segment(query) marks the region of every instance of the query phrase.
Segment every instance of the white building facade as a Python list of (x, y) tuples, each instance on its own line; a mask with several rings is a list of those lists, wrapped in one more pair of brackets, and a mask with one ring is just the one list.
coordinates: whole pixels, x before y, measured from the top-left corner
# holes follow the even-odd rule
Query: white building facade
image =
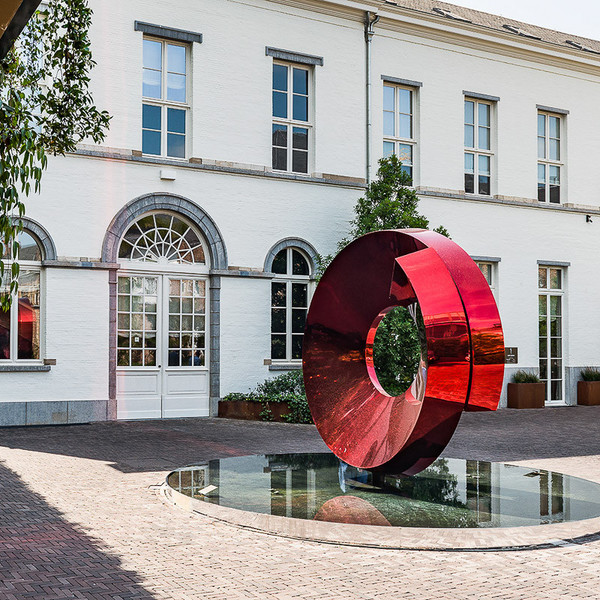
[(592, 177), (600, 127), (592, 115), (600, 99), (600, 44), (430, 0), (378, 1), (212, 0), (176, 2), (93, 0), (92, 48), (97, 65), (91, 76), (96, 105), (113, 116), (105, 145), (81, 145), (76, 153), (50, 160), (40, 195), (29, 198), (23, 238), (21, 289), (10, 313), (0, 317), (0, 425), (75, 423), (95, 420), (216, 415), (219, 398), (230, 392), (247, 390), (266, 378), (301, 366), (302, 329), (314, 282), (317, 254), (329, 254), (347, 231), (354, 206), (382, 156), (397, 153), (421, 198), (420, 209), (436, 227), (441, 223), (482, 268), (497, 298), (507, 343), (518, 361), (507, 366), (505, 383), (516, 369), (537, 369), (546, 382), (548, 405), (574, 404), (580, 368), (600, 364), (600, 313), (594, 303), (600, 292), (595, 256), (600, 253), (600, 199)]

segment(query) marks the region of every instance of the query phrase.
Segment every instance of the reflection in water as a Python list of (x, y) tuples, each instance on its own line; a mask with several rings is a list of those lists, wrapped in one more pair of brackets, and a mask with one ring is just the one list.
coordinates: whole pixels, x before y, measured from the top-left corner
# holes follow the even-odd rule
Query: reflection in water
[(390, 522), (384, 517), (382, 513), (365, 500), (356, 496), (348, 495), (336, 497), (325, 502), (314, 517), (314, 520), (331, 522), (383, 526), (391, 526)]
[(439, 459), (415, 477), (355, 468), (342, 462), (330, 453), (317, 454), (289, 454), (248, 456), (211, 461), (207, 464), (181, 469), (170, 474), (168, 480), (170, 486), (186, 495), (232, 508), (287, 517), (369, 525), (458, 528), (473, 527), (504, 527), (573, 521), (600, 516), (600, 485), (584, 480), (556, 473), (503, 464), (469, 460)]
[(491, 487), (492, 472), (491, 468), (492, 464), (488, 462), (469, 460), (466, 461), (466, 486), (467, 506), (475, 515), (478, 523), (490, 522), (492, 518)]

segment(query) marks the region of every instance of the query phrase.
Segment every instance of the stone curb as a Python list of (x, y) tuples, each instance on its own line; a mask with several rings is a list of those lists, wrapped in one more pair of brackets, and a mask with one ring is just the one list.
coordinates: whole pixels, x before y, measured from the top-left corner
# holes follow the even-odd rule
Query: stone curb
[(166, 479), (159, 491), (166, 500), (179, 508), (239, 527), (278, 536), (321, 543), (384, 549), (427, 551), (509, 551), (543, 549), (586, 543), (600, 539), (600, 517), (574, 522), (544, 525), (487, 529), (481, 528), (448, 529), (442, 528), (419, 528), (372, 526), (315, 521), (256, 513), (212, 504), (185, 495), (170, 487)]

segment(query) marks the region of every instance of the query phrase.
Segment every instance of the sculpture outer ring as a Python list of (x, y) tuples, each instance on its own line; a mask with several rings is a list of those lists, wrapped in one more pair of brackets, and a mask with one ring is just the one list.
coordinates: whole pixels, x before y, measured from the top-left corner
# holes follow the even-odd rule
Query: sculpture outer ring
[[(355, 240), (336, 257), (324, 275), (313, 297), (307, 319), (303, 355), (305, 385), (310, 409), (319, 432), (330, 449), (340, 458), (353, 466), (372, 468), (385, 464), (395, 465), (398, 471), (413, 472), (435, 460), (450, 438), (466, 405), (489, 410), (497, 407), (503, 372), (503, 338), (498, 312), (488, 285), (476, 265), (458, 245), (438, 234), (424, 230), (392, 230), (372, 233)], [(393, 398), (378, 385), (369, 353), (377, 324), (383, 315), (394, 306), (407, 306), (417, 299), (424, 317), (427, 351), (417, 379), (404, 394)]]

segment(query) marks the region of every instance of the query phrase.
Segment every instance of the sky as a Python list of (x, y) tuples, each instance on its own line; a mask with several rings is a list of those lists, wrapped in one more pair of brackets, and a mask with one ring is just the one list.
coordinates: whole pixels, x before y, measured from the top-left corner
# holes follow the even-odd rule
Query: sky
[(451, 3), (498, 15), (560, 31), (593, 39), (600, 40), (600, 2), (596, 0), (571, 0), (567, 3), (562, 0), (445, 0)]

